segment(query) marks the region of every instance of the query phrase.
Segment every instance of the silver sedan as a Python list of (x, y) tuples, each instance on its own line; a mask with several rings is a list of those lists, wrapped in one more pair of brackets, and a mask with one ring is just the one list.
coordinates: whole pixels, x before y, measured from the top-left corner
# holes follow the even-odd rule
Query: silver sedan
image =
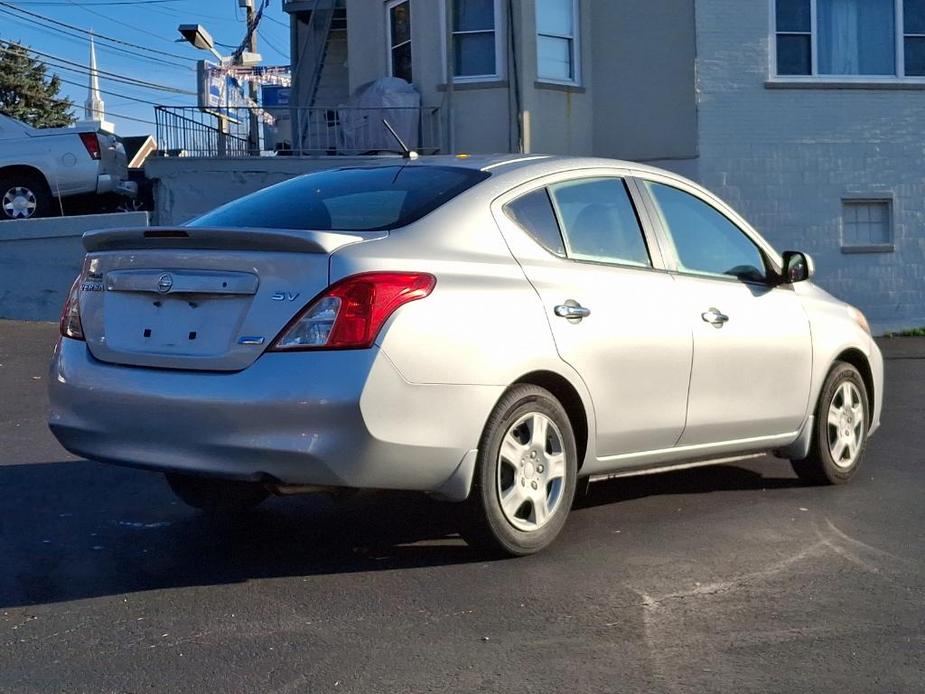
[(269, 494), (366, 488), (414, 490), (468, 505), (463, 532), (466, 539), (517, 556), (542, 549), (560, 533), (579, 485), (591, 480), (733, 461), (770, 453), (791, 460), (798, 476), (810, 483), (843, 484), (857, 472), (867, 439), (879, 426), (883, 392), (883, 361), (863, 315), (812, 284), (813, 260), (799, 251), (777, 252), (738, 214), (702, 187), (669, 172), (620, 161), (541, 156), (458, 156), (329, 170), (296, 178), (235, 201), (180, 227), (88, 232), (84, 267), (65, 306), (50, 381), (50, 428), (67, 449), (87, 458), (160, 470), (183, 501), (209, 511), (238, 511), (257, 504)]

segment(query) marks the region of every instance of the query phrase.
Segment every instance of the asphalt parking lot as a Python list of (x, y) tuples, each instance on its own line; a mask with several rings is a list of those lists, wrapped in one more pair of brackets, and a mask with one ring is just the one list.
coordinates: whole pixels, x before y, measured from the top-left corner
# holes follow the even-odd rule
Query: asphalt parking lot
[(272, 499), (244, 521), (213, 522), (176, 502), (159, 475), (78, 460), (61, 450), (45, 427), (45, 378), (56, 325), (0, 322), (0, 691), (111, 692), (637, 692), (773, 691), (902, 692), (925, 691), (925, 340), (893, 340), (888, 346), (886, 406), (882, 428), (871, 442), (860, 476), (845, 488), (801, 487), (785, 461), (764, 459), (740, 465), (601, 483), (576, 507), (560, 539), (542, 555), (516, 560), (491, 560), (470, 549), (454, 533), (451, 508), (408, 494), (369, 494), (338, 504), (319, 497)]

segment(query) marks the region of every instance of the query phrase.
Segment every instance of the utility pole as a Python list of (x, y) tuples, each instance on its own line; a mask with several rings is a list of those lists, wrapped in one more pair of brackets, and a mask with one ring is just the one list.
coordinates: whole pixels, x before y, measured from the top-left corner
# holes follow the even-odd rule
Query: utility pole
[[(253, 54), (257, 53), (257, 30), (250, 31), (255, 15), (254, 0), (238, 0), (239, 7), (245, 9), (246, 15), (246, 22), (249, 33), (248, 44), (246, 50)], [(249, 123), (248, 148), (251, 154), (259, 154), (259, 125), (256, 107), (252, 105), (249, 109)], [(254, 79), (249, 79), (249, 96), (252, 104), (256, 104), (258, 99), (257, 85)]]

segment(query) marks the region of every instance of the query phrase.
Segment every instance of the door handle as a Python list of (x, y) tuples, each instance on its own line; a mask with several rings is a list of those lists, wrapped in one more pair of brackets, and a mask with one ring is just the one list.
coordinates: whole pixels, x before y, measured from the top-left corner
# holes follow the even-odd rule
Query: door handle
[(718, 309), (712, 306), (709, 310), (701, 314), (703, 320), (711, 324), (716, 328), (722, 328), (725, 323), (729, 321), (729, 316), (723, 313)]
[(577, 302), (573, 300), (568, 300), (563, 304), (555, 306), (554, 311), (556, 316), (568, 319), (572, 321), (579, 321), (584, 318), (588, 317), (591, 313), (590, 309), (582, 306)]

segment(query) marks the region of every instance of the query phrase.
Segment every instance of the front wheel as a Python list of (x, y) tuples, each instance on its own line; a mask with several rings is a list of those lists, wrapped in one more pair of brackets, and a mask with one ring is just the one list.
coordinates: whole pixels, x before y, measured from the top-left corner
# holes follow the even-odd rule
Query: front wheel
[(577, 449), (571, 424), (563, 407), (551, 393), (540, 387), (524, 384), (511, 388), (498, 402), (488, 420), (481, 439), (473, 488), (469, 501), (469, 522), (463, 534), (469, 543), (514, 556), (528, 555), (540, 551), (554, 540), (564, 525), (575, 495), (577, 475)]
[(843, 362), (837, 362), (828, 375), (821, 391), (815, 414), (813, 437), (809, 455), (806, 459), (792, 462), (792, 467), (801, 480), (810, 484), (842, 484), (848, 482), (855, 474), (860, 464), (866, 444), (870, 417), (867, 391), (862, 377), (853, 365)]
[(269, 494), (263, 486), (257, 483), (226, 480), (201, 477), (179, 473), (164, 473), (168, 484), (175, 495), (188, 505), (211, 514), (229, 514), (245, 512), (255, 507), (265, 500)]

